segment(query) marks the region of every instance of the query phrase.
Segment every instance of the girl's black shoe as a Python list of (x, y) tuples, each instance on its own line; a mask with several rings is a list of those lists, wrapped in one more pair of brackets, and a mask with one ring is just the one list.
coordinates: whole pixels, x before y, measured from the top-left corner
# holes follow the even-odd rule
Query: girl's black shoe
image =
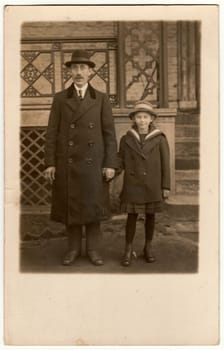
[(122, 262), (121, 262), (123, 266), (127, 267), (131, 264), (132, 254), (132, 249), (126, 249), (124, 255), (122, 259)]
[(147, 263), (152, 263), (156, 261), (156, 259), (154, 255), (153, 256), (149, 249), (145, 248), (144, 249), (143, 254), (145, 259)]
[(136, 251), (133, 251), (131, 246), (127, 246), (129, 247), (126, 247), (125, 252), (122, 259), (121, 264), (126, 267), (127, 267), (131, 264), (132, 258), (137, 258), (137, 256), (135, 252)]

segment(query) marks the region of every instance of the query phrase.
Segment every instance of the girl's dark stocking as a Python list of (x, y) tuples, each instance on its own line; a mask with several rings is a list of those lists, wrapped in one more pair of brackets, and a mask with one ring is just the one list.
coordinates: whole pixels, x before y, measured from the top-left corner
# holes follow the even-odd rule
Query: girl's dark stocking
[(126, 244), (132, 244), (134, 237), (136, 229), (136, 223), (138, 214), (131, 214), (129, 213), (127, 218), (126, 227)]
[(145, 240), (144, 255), (146, 262), (151, 263), (155, 262), (156, 259), (155, 258), (152, 252), (152, 241), (154, 233), (155, 219), (155, 214), (146, 214), (145, 223)]
[(145, 238), (146, 242), (151, 242), (153, 238), (154, 233), (155, 221), (155, 214), (146, 214), (145, 221)]

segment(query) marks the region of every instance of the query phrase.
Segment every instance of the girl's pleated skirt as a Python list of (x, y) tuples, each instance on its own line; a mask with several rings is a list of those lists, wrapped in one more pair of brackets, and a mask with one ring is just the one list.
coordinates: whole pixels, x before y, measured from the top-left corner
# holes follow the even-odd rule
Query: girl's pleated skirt
[(126, 213), (147, 214), (153, 214), (157, 212), (161, 212), (163, 209), (163, 201), (156, 201), (158, 202), (144, 203), (121, 203), (121, 211)]

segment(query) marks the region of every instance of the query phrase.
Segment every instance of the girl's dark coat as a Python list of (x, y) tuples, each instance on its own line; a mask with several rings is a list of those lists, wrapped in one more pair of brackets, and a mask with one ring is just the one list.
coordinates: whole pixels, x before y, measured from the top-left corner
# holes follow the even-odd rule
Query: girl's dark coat
[(45, 167), (56, 166), (56, 178), (53, 184), (51, 218), (67, 225), (76, 225), (85, 224), (98, 221), (106, 217), (108, 213), (108, 185), (104, 180), (102, 174), (102, 168), (106, 167), (113, 168), (117, 167), (117, 149), (113, 118), (109, 100), (105, 94), (94, 89), (89, 85), (85, 98), (80, 104), (73, 83), (69, 88), (56, 94), (52, 105), (46, 137)]
[(169, 148), (167, 140), (164, 134), (153, 126), (152, 127), (142, 148), (138, 139), (138, 135), (135, 129), (131, 129), (127, 134), (122, 137), (120, 142), (119, 155), (121, 169), (125, 169), (123, 187), (121, 194), (121, 201), (125, 203), (148, 203), (162, 200), (162, 189), (170, 189), (170, 163)]

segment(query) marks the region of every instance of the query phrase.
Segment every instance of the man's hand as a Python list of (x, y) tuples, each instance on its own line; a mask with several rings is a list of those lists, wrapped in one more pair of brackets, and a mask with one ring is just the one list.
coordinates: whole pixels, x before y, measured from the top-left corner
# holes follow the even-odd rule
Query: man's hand
[(163, 198), (166, 199), (169, 197), (170, 191), (166, 189), (164, 189), (162, 190), (163, 196)]
[(55, 179), (56, 167), (52, 166), (48, 167), (46, 170), (45, 168), (44, 175), (45, 178), (51, 185)]
[(112, 180), (115, 175), (115, 169), (111, 168), (103, 168), (103, 176), (105, 177), (106, 181), (108, 181)]

